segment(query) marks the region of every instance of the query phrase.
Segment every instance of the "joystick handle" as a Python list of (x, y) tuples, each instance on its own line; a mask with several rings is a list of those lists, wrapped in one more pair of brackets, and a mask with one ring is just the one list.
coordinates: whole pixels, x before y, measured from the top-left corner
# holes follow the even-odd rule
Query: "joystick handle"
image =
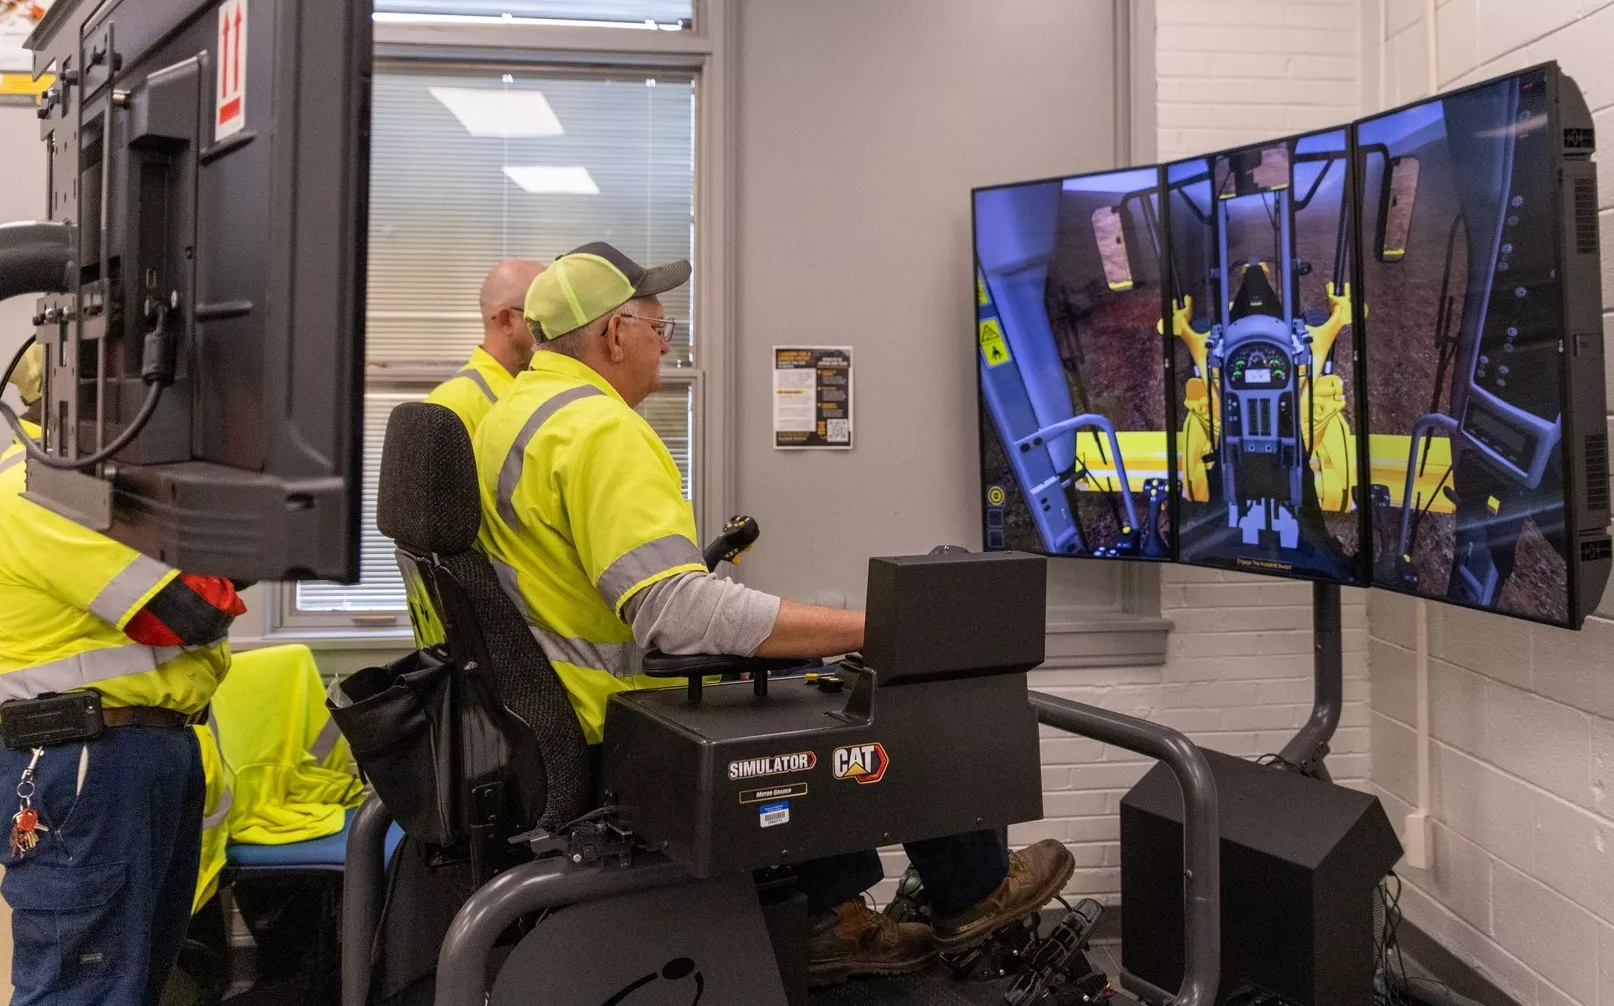
[(709, 570), (714, 570), (723, 562), (737, 562), (740, 555), (751, 547), (759, 539), (760, 527), (754, 519), (745, 515), (736, 515), (727, 521), (722, 532), (705, 546), (703, 557)]

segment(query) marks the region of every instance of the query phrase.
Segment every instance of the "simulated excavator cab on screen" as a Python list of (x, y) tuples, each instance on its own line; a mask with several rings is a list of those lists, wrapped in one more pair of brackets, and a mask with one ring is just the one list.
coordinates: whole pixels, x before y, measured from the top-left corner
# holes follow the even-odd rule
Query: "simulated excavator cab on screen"
[(370, 3), (356, 0), (229, 0), (201, 3), (58, 0), (30, 39), (36, 74), (53, 78), (40, 106), (41, 148), (14, 154), (49, 159), (50, 192), (43, 227), (0, 228), (0, 260), (11, 265), (0, 279), (0, 297), (40, 293), (33, 337), (47, 349), (43, 437), (27, 460), (27, 498), (190, 572), (246, 579), (357, 579), (371, 54)]
[(1179, 557), (1183, 562), (1352, 583), (1361, 581), (1357, 555), (1361, 524), (1355, 493), (1359, 475), (1352, 289), (1350, 167), (1347, 130), (1342, 128), (1171, 164), (1166, 171), (1169, 298), (1179, 423), (1174, 429), (1179, 466)]

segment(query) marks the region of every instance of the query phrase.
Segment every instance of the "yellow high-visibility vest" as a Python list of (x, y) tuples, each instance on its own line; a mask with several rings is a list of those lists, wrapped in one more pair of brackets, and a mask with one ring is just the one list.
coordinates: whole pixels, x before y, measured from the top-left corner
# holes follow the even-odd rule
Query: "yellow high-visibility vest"
[(236, 656), (230, 679), (218, 691), (211, 708), (222, 758), (232, 779), (233, 805), (229, 820), (230, 841), (262, 845), (282, 845), (325, 837), (343, 830), (346, 811), (363, 801), (363, 785), (351, 769), (352, 755), (325, 707), (325, 691), (314, 657), (306, 646), (288, 645), (249, 651)]
[(503, 366), (479, 345), (473, 351), (467, 364), (451, 378), (434, 389), (426, 399), (428, 403), (445, 406), (457, 414), (473, 438), (479, 425), (496, 402), (508, 393), (515, 379)]
[(630, 598), (652, 583), (685, 572), (705, 572), (691, 506), (683, 496), (681, 476), (668, 450), (652, 429), (601, 376), (583, 363), (554, 352), (540, 351), (531, 366), (483, 421), (474, 440), (483, 514), (479, 542), (564, 684), (590, 744), (602, 738), (606, 701), (615, 691), (668, 686), (669, 682), (640, 675), (641, 651), (621, 613)]
[(220, 875), (227, 861), (228, 827), (232, 798), (230, 783), (213, 730), (208, 725), (198, 724), (194, 728), (198, 738), (206, 784), (201, 855), (197, 885), (193, 900), (192, 915), (201, 910), (217, 893)]
[(194, 714), (205, 707), (231, 664), (227, 641), (193, 647), (150, 647), (134, 642), (120, 630), (160, 591), (180, 572), (23, 498), (25, 466), (22, 445), (10, 439), (0, 457), (0, 702), (58, 692), (94, 689), (105, 706), (157, 706)]

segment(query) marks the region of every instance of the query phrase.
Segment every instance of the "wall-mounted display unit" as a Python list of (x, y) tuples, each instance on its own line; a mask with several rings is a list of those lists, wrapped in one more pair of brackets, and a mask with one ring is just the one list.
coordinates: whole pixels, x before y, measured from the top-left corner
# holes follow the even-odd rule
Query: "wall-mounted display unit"
[(1604, 410), (1596, 180), (1590, 157), (1591, 120), (1575, 86), (1551, 67), (1540, 67), (1361, 121), (1356, 152), (1363, 181), (1367, 418), (1372, 436), (1373, 585), (1555, 624), (1577, 624), (1598, 598), (1607, 575), (1608, 473)]
[(1594, 132), (1577, 86), (1549, 63), (1339, 127), (1150, 167), (983, 188), (973, 192), (975, 328), (971, 340), (980, 380), (983, 545), (1070, 557), (1150, 559), (1388, 589), (1551, 624), (1577, 628), (1601, 598), (1612, 563)]
[(1166, 167), (1169, 290), (1165, 307), (1171, 319), (1173, 391), (1181, 416), (1176, 435), (1180, 562), (1359, 584), (1362, 523), (1356, 502), (1359, 477), (1355, 330), (1352, 324), (1351, 192), (1348, 132), (1343, 128), (1177, 162)]

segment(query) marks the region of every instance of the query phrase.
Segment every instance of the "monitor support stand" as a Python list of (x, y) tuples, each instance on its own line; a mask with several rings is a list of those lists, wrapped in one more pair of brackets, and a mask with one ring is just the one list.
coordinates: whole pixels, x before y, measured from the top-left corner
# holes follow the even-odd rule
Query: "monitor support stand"
[(1314, 688), (1314, 702), (1310, 718), (1278, 754), (1282, 761), (1304, 775), (1330, 781), (1325, 762), (1331, 740), (1339, 723), (1343, 700), (1343, 670), (1340, 586), (1334, 583), (1316, 582), (1313, 586)]

